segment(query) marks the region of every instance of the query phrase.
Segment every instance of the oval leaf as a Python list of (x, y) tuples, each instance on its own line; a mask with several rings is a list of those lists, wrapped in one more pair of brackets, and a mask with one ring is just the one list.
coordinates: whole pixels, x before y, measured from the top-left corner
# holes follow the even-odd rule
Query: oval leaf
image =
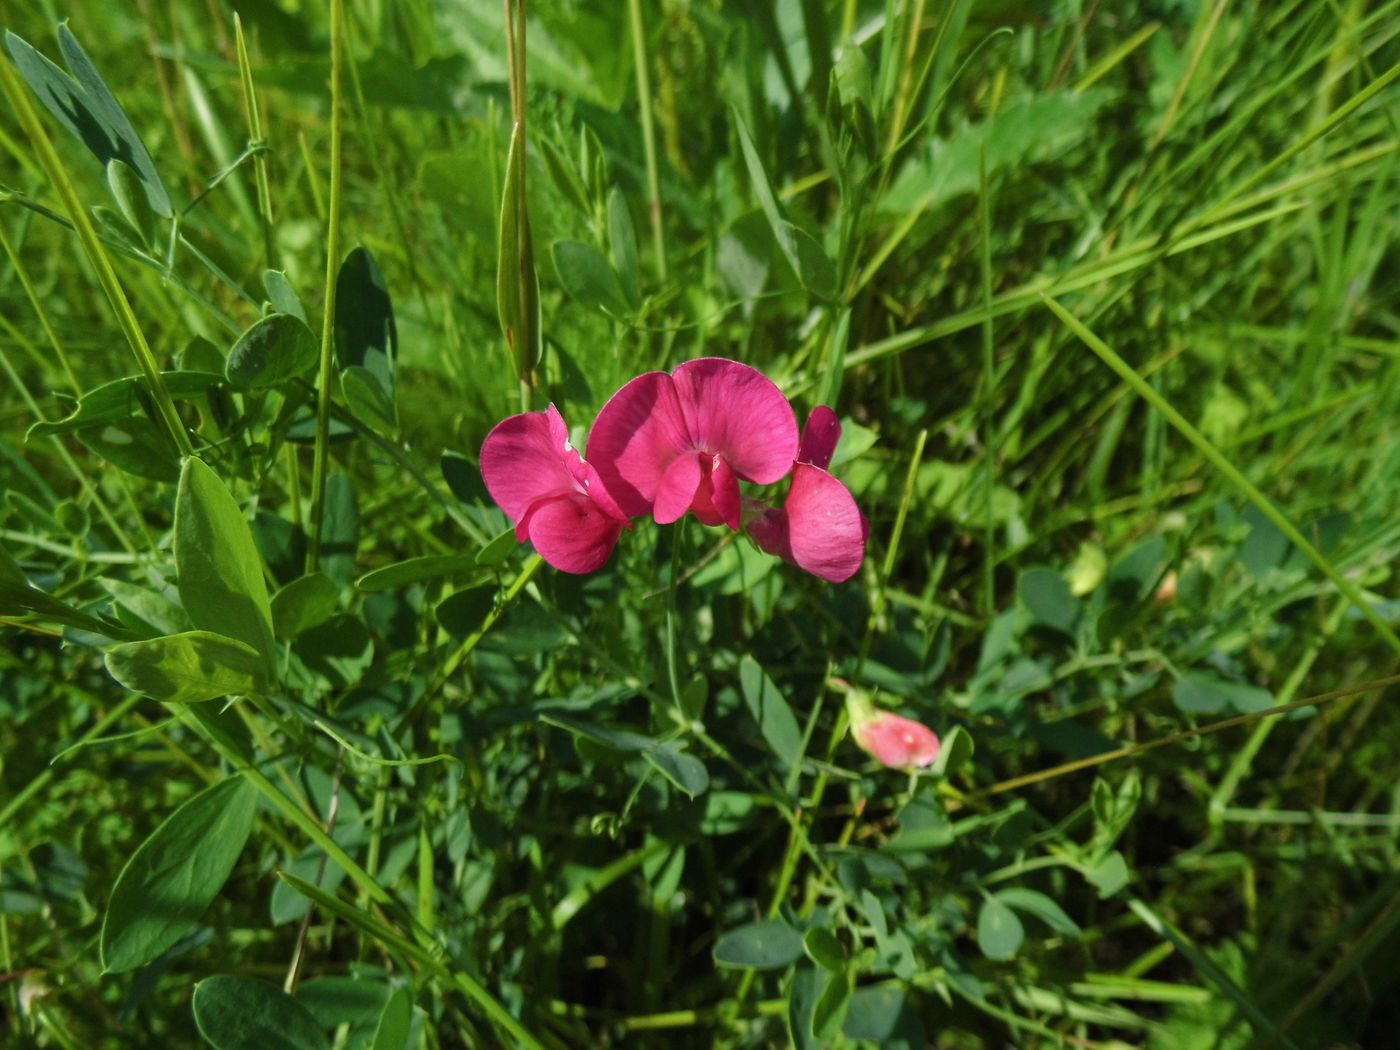
[(324, 1032), (306, 1007), (274, 985), (258, 979), (235, 975), (216, 975), (197, 984), (193, 996), (193, 1009), (196, 1023), (202, 1035), (217, 1050), (266, 1050), (272, 1046), (282, 1050), (325, 1050), (329, 1045)]
[(1014, 912), (998, 898), (988, 898), (979, 911), (977, 931), (978, 944), (985, 956), (994, 960), (1004, 960), (1012, 958), (1022, 945), (1024, 938), (1024, 928)]
[(805, 953), (803, 936), (780, 920), (765, 920), (743, 926), (722, 936), (715, 945), (714, 958), (719, 965), (757, 969), (782, 969), (796, 961)]
[(331, 578), (323, 573), (317, 572), (294, 579), (273, 595), (270, 603), (275, 637), (280, 641), (291, 641), (304, 631), (322, 623), (335, 614), (339, 603), (339, 587)]
[(225, 368), (226, 377), (232, 384), (250, 389), (272, 386), (304, 374), (316, 363), (319, 352), (315, 337), (304, 321), (290, 313), (272, 313), (258, 321), (241, 335), (229, 353)]
[(265, 662), (261, 655), (240, 641), (207, 631), (190, 631), (174, 635), (116, 645), (106, 653), (105, 662), (111, 675), (127, 689), (166, 703), (195, 703), (229, 696), (263, 692), (266, 687)]
[(138, 847), (116, 880), (102, 926), (99, 951), (105, 972), (126, 973), (159, 957), (192, 929), (227, 880), (251, 831), (256, 813), (256, 791), (240, 776), (233, 776), (200, 792), (178, 808)]

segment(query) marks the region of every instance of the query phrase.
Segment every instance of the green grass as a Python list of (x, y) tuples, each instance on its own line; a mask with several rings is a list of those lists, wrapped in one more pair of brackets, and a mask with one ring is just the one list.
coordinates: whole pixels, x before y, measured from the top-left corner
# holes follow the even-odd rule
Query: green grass
[[(180, 221), (151, 212), (138, 175), (112, 177), (0, 60), (0, 638), (0, 1044), (49, 1047), (201, 1046), (191, 1001), (196, 982), (227, 973), (293, 987), (333, 1047), (388, 1046), (1375, 1046), (1395, 1028), (1399, 721), (1396, 717), (1400, 307), (1395, 197), (1400, 185), (1400, 4), (1357, 0), (1083, 3), (653, 0), (531, 3), (521, 87), (497, 0), (347, 1), (307, 6), (169, 4), (18, 4), (4, 26), (62, 65), (53, 31), (63, 17), (148, 148)], [(849, 584), (825, 585), (714, 528), (638, 524), (598, 575), (569, 578), (511, 542), (474, 465), (485, 434), (509, 413), (558, 405), (579, 447), (600, 404), (632, 375), (710, 354), (762, 368), (805, 413), (827, 402), (846, 423), (837, 465), (872, 526), (864, 568)], [(174, 520), (179, 457), (191, 448), (214, 470), (253, 527), (255, 568), (273, 593), (313, 568), (327, 575), (327, 621), (276, 648), (276, 685), (263, 696), (177, 709), (127, 692), (102, 662), (112, 643), (179, 630)], [(103, 974), (98, 945), (112, 885), (129, 857), (182, 802), (241, 768), (261, 800), (254, 829), (222, 891), (177, 946), (135, 974)], [(315, 365), (268, 389), (183, 385), (170, 371), (214, 372), (274, 295), (263, 271), (284, 271), (320, 353)], [(398, 337), (388, 416), (344, 385), (335, 319), (371, 298), (363, 283), (334, 292), (343, 256), (369, 248), (391, 296)], [(851, 688), (976, 747), (965, 762), (915, 780), (877, 767), (849, 741), (843, 704)], [(541, 307), (539, 362), (507, 345), (533, 318), (513, 239), (522, 177)], [(802, 729), (799, 762), (751, 715), (755, 663)], [(141, 373), (104, 425), (25, 433), (71, 414), (76, 396)], [(523, 167), (508, 164), (513, 115), (525, 115)], [(389, 990), (402, 986), (412, 1009), (402, 1036)]]

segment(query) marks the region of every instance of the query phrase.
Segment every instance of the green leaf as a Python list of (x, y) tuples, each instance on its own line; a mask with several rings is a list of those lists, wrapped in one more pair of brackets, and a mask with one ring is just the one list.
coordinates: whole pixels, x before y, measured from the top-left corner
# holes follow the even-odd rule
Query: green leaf
[(236, 975), (218, 975), (197, 983), (193, 997), (193, 1011), (200, 1033), (217, 1050), (327, 1050), (329, 1045), (325, 1034), (307, 1008), (276, 986), (258, 979)]
[(495, 567), (507, 561), (520, 545), (513, 526), (500, 533), (478, 551), (475, 557), (475, 564), (482, 567)]
[(500, 325), (515, 364), (517, 376), (523, 379), (533, 371), (539, 361), (542, 347), (538, 282), (528, 215), (525, 211), (525, 148), (523, 127), (517, 125), (513, 130), (507, 160), (500, 216), (497, 267), (497, 303)]
[(333, 976), (305, 981), (299, 985), (294, 997), (307, 1008), (322, 1028), (332, 1028), (342, 1024), (356, 1026), (373, 1022), (380, 1016), (391, 994), (389, 988), (382, 982), (339, 976)]
[(837, 276), (835, 267), (818, 241), (805, 231), (789, 222), (783, 222), (774, 230), (785, 255), (789, 260), (802, 287), (824, 301), (836, 298), (837, 288)]
[(803, 936), (780, 920), (771, 919), (744, 925), (721, 936), (712, 951), (716, 963), (723, 966), (756, 969), (783, 969), (802, 957), (804, 950)]
[(904, 989), (897, 984), (887, 983), (858, 989), (851, 997), (842, 1031), (847, 1038), (868, 1040), (879, 1043), (901, 1034), (907, 1034), (906, 1046), (921, 1046), (925, 1044), (917, 1014), (908, 1003)]
[(630, 312), (634, 312), (640, 307), (640, 273), (636, 235), (627, 201), (620, 189), (614, 186), (609, 193), (607, 208), (610, 252), (616, 275)]
[[(104, 423), (116, 423), (144, 416), (143, 404), (146, 388), (144, 376), (134, 375), (108, 382), (82, 395), (68, 415), (60, 420), (34, 423), (26, 432), (26, 441), (41, 436), (65, 433)], [(167, 371), (162, 373), (162, 379), (173, 399), (178, 400), (200, 397), (213, 387), (224, 382), (224, 377), (216, 373), (200, 371)]]
[(354, 484), (347, 474), (338, 471), (327, 477), (322, 531), (321, 570), (340, 584), (348, 584), (355, 574), (360, 529), (359, 512)]
[(336, 279), (335, 346), (337, 364), (342, 369), (364, 367), (379, 380), (392, 400), (398, 351), (398, 333), (390, 296), (373, 254), (361, 245), (351, 251), (340, 266)]
[(195, 703), (233, 695), (261, 693), (267, 688), (266, 663), (262, 655), (241, 641), (207, 631), (197, 630), (163, 637), (120, 644), (108, 650), (105, 657), (106, 667), (115, 679), (128, 689), (166, 703)]
[(823, 299), (835, 298), (837, 281), (834, 266), (820, 245), (808, 234), (783, 218), (766, 173), (743, 120), (735, 110), (733, 117), (753, 189), (780, 249), (799, 281), (806, 290)]
[(0, 548), (0, 616), (22, 616), (32, 613), (52, 621), (115, 639), (135, 637), (135, 632), (107, 623), (79, 610), (31, 585), (14, 559)]
[(552, 246), (552, 256), (561, 285), (570, 296), (585, 307), (602, 311), (614, 317), (628, 317), (633, 312), (619, 277), (601, 251), (589, 244), (571, 240), (558, 240)]
[(114, 157), (106, 162), (106, 172), (109, 190), (121, 215), (130, 225), (141, 245), (148, 247), (156, 243), (156, 223), (157, 217), (151, 208), (140, 175), (120, 159)]
[(536, 138), (549, 175), (560, 193), (584, 218), (590, 218), (592, 209), (576, 171), (570, 165), (554, 142), (547, 138)]
[(259, 557), (248, 522), (219, 476), (196, 457), (186, 459), (177, 491), (174, 536), (174, 548), (181, 601), (196, 628), (217, 632), (245, 643), (263, 655), (271, 667), (274, 653), (270, 605)]
[(955, 726), (941, 739), (941, 747), (937, 758), (929, 770), (930, 775), (944, 777), (953, 776), (971, 761), (974, 753), (974, 743), (971, 735), (959, 726)]
[(361, 245), (350, 252), (339, 269), (336, 284), (335, 325), (335, 349), (337, 362), (341, 370), (341, 386), (347, 402), (357, 417), (378, 428), (391, 431), (397, 428), (396, 379), (398, 348), (397, 328), (389, 294), (372, 253)]
[(105, 973), (125, 973), (151, 962), (175, 944), (193, 928), (228, 879), (255, 822), (257, 792), (243, 777), (235, 775), (207, 788), (181, 805), (136, 849), (116, 879), (101, 928), (100, 955)]
[(368, 369), (354, 365), (344, 370), (340, 377), (342, 392), (348, 405), (357, 418), (380, 430), (392, 431), (397, 428), (397, 413), (391, 390)]
[(977, 938), (979, 946), (987, 958), (1000, 961), (1012, 958), (1020, 948), (1024, 939), (1024, 928), (1014, 912), (1004, 903), (996, 897), (991, 897), (984, 902), (979, 912), (977, 928)]
[(675, 742), (663, 742), (649, 748), (642, 752), (644, 758), (674, 785), (692, 798), (704, 793), (709, 787), (708, 771), (701, 760), (683, 752)]
[(465, 639), (477, 631), (495, 606), (498, 588), (487, 585), (458, 590), (441, 601), (434, 610), (434, 616), (440, 626), (455, 638)]
[(408, 1042), (412, 1017), (412, 994), (408, 987), (401, 987), (393, 994), (385, 1005), (379, 1019), (370, 1050), (404, 1050)]
[(299, 298), (284, 271), (269, 269), (262, 274), (262, 284), (275, 312), (290, 315), (307, 324), (307, 316)]
[(833, 974), (814, 1006), (811, 1019), (812, 1036), (820, 1043), (829, 1043), (840, 1029), (851, 999), (853, 989), (851, 974), (843, 968)]
[(1059, 573), (1049, 569), (1032, 569), (1023, 573), (1018, 581), (1018, 595), (1029, 613), (1034, 624), (1071, 635), (1080, 613), (1080, 603), (1072, 594), (1069, 585)]
[(315, 337), (304, 321), (290, 313), (272, 313), (258, 320), (240, 336), (230, 351), (225, 365), (225, 375), (230, 383), (246, 389), (256, 389), (280, 384), (304, 374), (314, 366), (318, 358), (319, 350)]
[(740, 662), (740, 682), (745, 703), (756, 721), (765, 740), (774, 753), (786, 766), (791, 767), (801, 760), (803, 742), (802, 730), (794, 714), (777, 687), (753, 658), (746, 655)]
[(1130, 873), (1123, 855), (1117, 851), (1112, 851), (1100, 859), (1084, 872), (1085, 876), (1095, 887), (1101, 900), (1114, 895), (1129, 883)]
[(174, 483), (179, 479), (180, 470), (178, 454), (162, 432), (148, 418), (134, 417), (118, 423), (110, 423), (79, 429), (76, 433), (77, 439), (87, 448), (125, 473), (163, 483)]
[(1074, 937), (1080, 936), (1081, 929), (1063, 910), (1054, 900), (1039, 892), (1027, 889), (1014, 887), (998, 892), (995, 896), (997, 900), (1019, 911), (1033, 915), (1043, 921), (1055, 932)]
[(1216, 714), (1232, 710), (1242, 714), (1266, 710), (1275, 705), (1275, 699), (1269, 691), (1242, 683), (1232, 682), (1208, 673), (1192, 671), (1182, 676), (1173, 685), (1172, 698), (1178, 709), (1187, 714)]
[(322, 623), (335, 614), (339, 603), (340, 588), (328, 575), (318, 572), (294, 579), (276, 592), (272, 597), (270, 603), (274, 635), (277, 640), (285, 642), (293, 640), (304, 631)]
[(844, 971), (846, 963), (845, 951), (836, 935), (825, 927), (815, 926), (805, 932), (803, 939), (805, 952), (813, 961), (823, 968), (833, 973), (839, 973)]
[(472, 555), (429, 555), (404, 560), (367, 573), (355, 581), (356, 588), (367, 593), (397, 589), (414, 583), (467, 573), (474, 577), (485, 575), (476, 572), (478, 565), (477, 558)]
[(173, 215), (172, 204), (148, 152), (121, 106), (66, 25), (60, 23), (57, 34), (61, 53), (73, 75), (69, 75), (15, 34), (6, 31), (6, 45), (19, 71), (41, 102), (60, 123), (89, 149), (104, 167), (114, 159), (129, 163), (141, 180), (150, 208), (163, 218)]

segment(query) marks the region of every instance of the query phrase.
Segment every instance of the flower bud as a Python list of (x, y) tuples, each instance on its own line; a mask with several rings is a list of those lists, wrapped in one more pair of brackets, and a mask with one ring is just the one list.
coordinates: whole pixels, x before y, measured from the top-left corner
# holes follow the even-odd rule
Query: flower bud
[(940, 749), (940, 740), (934, 732), (919, 722), (885, 711), (876, 709), (868, 698), (853, 691), (847, 695), (847, 708), (853, 736), (858, 745), (882, 764), (890, 768), (904, 770), (927, 767), (937, 759)]

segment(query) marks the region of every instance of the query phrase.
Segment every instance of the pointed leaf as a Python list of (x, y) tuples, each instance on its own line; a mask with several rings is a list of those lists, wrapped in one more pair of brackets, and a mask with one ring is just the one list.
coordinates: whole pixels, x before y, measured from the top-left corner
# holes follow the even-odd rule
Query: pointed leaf
[(592, 245), (570, 240), (559, 240), (552, 245), (552, 254), (559, 279), (566, 292), (583, 306), (602, 311), (614, 317), (627, 317), (633, 312), (618, 276), (605, 256)]
[(633, 313), (640, 305), (640, 274), (636, 234), (626, 199), (620, 190), (615, 185), (610, 192), (607, 205), (610, 252), (614, 269), (629, 308)]
[(740, 662), (740, 683), (746, 705), (757, 723), (766, 742), (783, 764), (790, 767), (800, 761), (803, 744), (803, 735), (800, 725), (783, 695), (757, 662), (750, 656), (745, 656)]
[(336, 612), (339, 602), (339, 587), (331, 578), (323, 573), (317, 572), (294, 579), (272, 596), (270, 603), (275, 637), (280, 641), (291, 641), (304, 631), (325, 622)]
[(202, 791), (181, 805), (136, 849), (116, 880), (101, 928), (100, 951), (104, 971), (111, 973), (128, 972), (157, 958), (192, 930), (230, 875), (255, 822), (257, 792), (240, 776), (232, 776)]
[(242, 641), (263, 655), (271, 666), (274, 650), (270, 605), (259, 557), (248, 521), (218, 475), (198, 458), (191, 457), (185, 461), (177, 493), (174, 538), (179, 594), (193, 625)]
[(774, 919), (749, 924), (731, 931), (720, 937), (714, 948), (714, 957), (717, 965), (756, 969), (782, 969), (801, 958), (804, 951), (803, 937), (784, 922)]
[(171, 202), (148, 152), (119, 103), (66, 25), (62, 23), (57, 30), (60, 50), (73, 76), (69, 75), (21, 38), (6, 31), (6, 45), (16, 67), (42, 103), (67, 130), (84, 143), (103, 166), (115, 158), (127, 163), (140, 178), (150, 207), (158, 215), (169, 218), (173, 213)]
[(207, 631), (196, 630), (163, 637), (120, 644), (108, 650), (105, 659), (107, 668), (114, 678), (128, 689), (166, 703), (196, 703), (234, 695), (261, 693), (267, 688), (266, 663), (262, 655), (243, 642)]

